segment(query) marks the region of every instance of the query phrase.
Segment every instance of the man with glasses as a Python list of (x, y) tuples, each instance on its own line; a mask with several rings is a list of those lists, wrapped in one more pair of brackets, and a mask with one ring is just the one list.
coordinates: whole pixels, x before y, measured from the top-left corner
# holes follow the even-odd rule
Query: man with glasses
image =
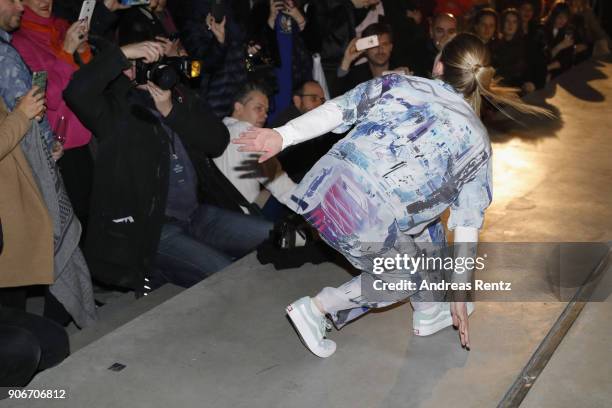
[[(310, 169), (331, 147), (339, 139), (338, 135), (333, 134), (322, 136), (302, 144), (297, 145), (282, 152), (278, 157), (284, 170), (295, 183), (299, 182)], [(298, 86), (294, 89), (292, 98), (293, 104), (284, 111), (280, 113), (272, 125), (272, 127), (279, 127), (284, 125), (288, 122), (322, 105), (326, 101), (322, 87), (315, 81), (306, 81)]]

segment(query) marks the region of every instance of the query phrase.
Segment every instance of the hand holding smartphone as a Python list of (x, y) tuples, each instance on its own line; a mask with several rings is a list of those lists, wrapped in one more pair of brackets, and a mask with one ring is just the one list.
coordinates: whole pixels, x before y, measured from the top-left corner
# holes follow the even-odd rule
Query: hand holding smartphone
[(379, 46), (379, 40), (377, 35), (373, 35), (367, 37), (361, 38), (356, 42), (355, 46), (357, 51), (362, 51)]
[(93, 14), (96, 3), (96, 1), (94, 0), (85, 0), (82, 5), (78, 20), (80, 21), (85, 20), (87, 21), (87, 27), (89, 28), (91, 22), (91, 18)]
[(36, 94), (45, 94), (46, 92), (47, 78), (47, 72), (45, 71), (38, 71), (33, 73), (32, 78), (32, 84), (33, 86), (37, 86), (39, 88)]

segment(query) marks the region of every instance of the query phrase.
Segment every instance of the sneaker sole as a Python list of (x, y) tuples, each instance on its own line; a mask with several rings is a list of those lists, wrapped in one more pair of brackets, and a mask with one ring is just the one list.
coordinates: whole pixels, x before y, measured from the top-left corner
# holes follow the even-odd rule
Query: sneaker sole
[[(447, 327), (452, 326), (452, 318), (450, 310), (442, 312), (447, 315), (434, 324), (425, 326), (418, 328), (413, 328), (414, 335), (422, 337), (429, 336), (436, 333), (441, 330)], [(470, 302), (468, 305), (468, 317), (474, 312), (474, 305)]]
[(299, 328), (303, 327), (308, 328), (309, 324), (304, 318), (299, 309), (301, 307), (291, 304), (286, 307), (286, 312), (290, 319), (294, 328), (305, 347), (315, 355), (321, 358), (326, 358), (330, 356), (334, 353), (336, 348), (334, 343), (330, 341), (334, 346), (330, 349), (325, 349), (321, 350), (316, 341), (310, 335), (304, 336)]

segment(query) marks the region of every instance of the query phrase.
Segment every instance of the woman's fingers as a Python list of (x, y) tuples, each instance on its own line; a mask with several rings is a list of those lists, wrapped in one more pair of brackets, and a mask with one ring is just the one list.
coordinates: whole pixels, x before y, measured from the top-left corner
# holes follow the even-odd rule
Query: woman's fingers
[(469, 324), (467, 320), (466, 319), (465, 326), (465, 332), (464, 334), (465, 346), (468, 350), (470, 349), (469, 332)]
[(469, 349), (469, 328), (467, 308), (467, 304), (464, 302), (455, 303), (455, 311), (456, 317), (458, 321), (458, 326), (461, 345)]
[(463, 302), (451, 302), (451, 314), (453, 326), (457, 328), (459, 332), (459, 336), (461, 345), (469, 350), (470, 349), (469, 332), (469, 316), (467, 312), (467, 303)]

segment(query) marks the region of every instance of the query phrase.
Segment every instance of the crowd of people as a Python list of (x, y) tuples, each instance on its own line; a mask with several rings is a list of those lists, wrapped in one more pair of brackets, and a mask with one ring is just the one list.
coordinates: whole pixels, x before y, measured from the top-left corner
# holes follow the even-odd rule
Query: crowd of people
[[(1, 176), (0, 358), (10, 363), (0, 368), (0, 385), (26, 385), (35, 373), (60, 361), (68, 354), (68, 340), (62, 326), (73, 320), (79, 328), (96, 324), (96, 307), (91, 283), (132, 290), (140, 297), (168, 282), (188, 288), (251, 252), (270, 237), (274, 225), (293, 213), (287, 206), (291, 194), (313, 166), (343, 136), (327, 134), (285, 149), (279, 156), (264, 163), (228, 143), (252, 127), (280, 127), (367, 81), (392, 73), (425, 78), (437, 77), (434, 69), (446, 44), (460, 32), (472, 32), (486, 47), (501, 84), (530, 94), (586, 58), (608, 54), (610, 40), (588, 0), (518, 1), (302, 0), (152, 0), (146, 5), (126, 6), (119, 0), (98, 0), (91, 18), (79, 21), (80, 0), (0, 0), (0, 172)], [(45, 317), (24, 312), (29, 288), (34, 285), (44, 287)], [(40, 72), (47, 77), (41, 86)]]

